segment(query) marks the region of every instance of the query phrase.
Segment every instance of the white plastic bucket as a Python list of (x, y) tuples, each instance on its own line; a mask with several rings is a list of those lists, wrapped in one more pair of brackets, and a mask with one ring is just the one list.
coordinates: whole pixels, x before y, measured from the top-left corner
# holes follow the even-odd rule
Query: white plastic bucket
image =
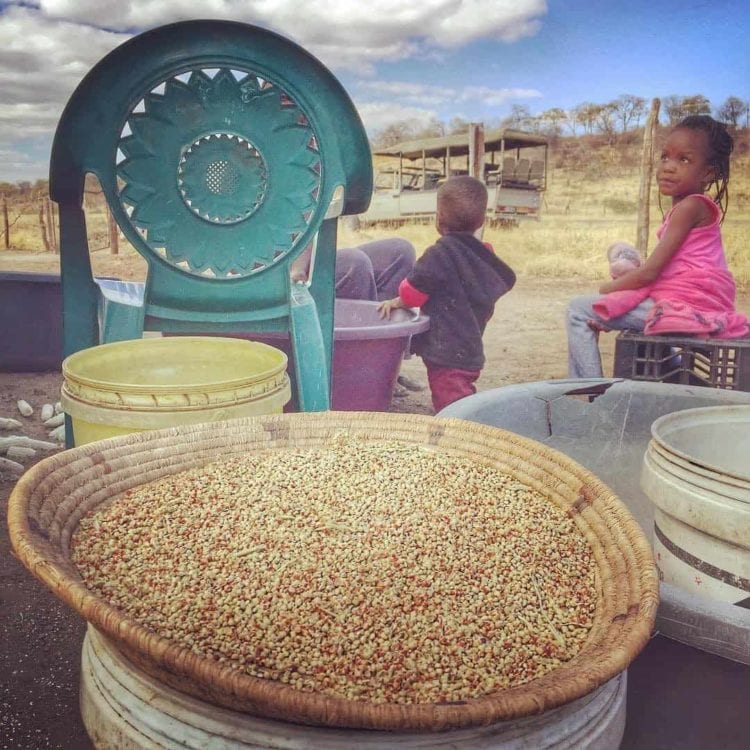
[(65, 413), (71, 417), (75, 445), (79, 446), (97, 440), (139, 431), (281, 412), (291, 395), (286, 356), (282, 351), (265, 344), (221, 337), (182, 337), (178, 338), (152, 338), (118, 342), (85, 349), (66, 358), (61, 364), (64, 378), (61, 400)]
[(379, 750), (442, 748), (454, 750), (542, 750), (547, 748), (559, 750), (613, 750), (618, 747), (624, 734), (626, 702), (626, 672), (622, 673), (588, 695), (566, 705), (539, 715), (478, 728), (437, 733), (411, 733), (311, 727), (260, 718), (214, 706), (178, 692), (156, 681), (128, 661), (90, 625), (83, 645), (80, 701), (84, 723), (95, 748), (124, 750), (179, 749), (246, 750), (250, 748), (281, 750)]
[(651, 440), (644, 457), (641, 479), (641, 487), (654, 504), (654, 549), (660, 574), (665, 582), (699, 595), (734, 604), (745, 603), (750, 597), (750, 458), (750, 405), (690, 409), (663, 416), (653, 423)]

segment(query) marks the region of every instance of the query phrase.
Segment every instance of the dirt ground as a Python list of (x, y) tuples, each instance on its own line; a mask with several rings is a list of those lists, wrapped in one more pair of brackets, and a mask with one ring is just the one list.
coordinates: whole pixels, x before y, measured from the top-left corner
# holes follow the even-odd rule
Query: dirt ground
[[(91, 747), (84, 731), (78, 708), (78, 682), (84, 622), (41, 586), (11, 554), (6, 523), (0, 529), (0, 750), (35, 750), (42, 747), (63, 750), (86, 750)], [(514, 383), (565, 377), (565, 336), (562, 321), (566, 303), (575, 294), (593, 291), (589, 283), (556, 280), (520, 279), (515, 289), (499, 303), (485, 335), (487, 364), (478, 384), (480, 391)], [(38, 415), (42, 404), (58, 401), (61, 373), (0, 373), (0, 416), (13, 417), (23, 422), (22, 433), (34, 438), (49, 439)], [(642, 729), (629, 724), (623, 747), (651, 749), (661, 748), (746, 747), (748, 732), (734, 744), (731, 737), (718, 745), (690, 729), (694, 741), (673, 744), (654, 735), (655, 729), (645, 736)], [(638, 670), (638, 660), (629, 671), (631, 686), (628, 700), (646, 710), (655, 710), (648, 691), (655, 681), (654, 672)], [(392, 411), (432, 414), (428, 389), (411, 392), (393, 398)], [(54, 269), (54, 257), (1, 258), (0, 270), (31, 270), (48, 273)], [(681, 663), (683, 646), (671, 642), (661, 643), (656, 638), (649, 648), (657, 664)], [(728, 663), (721, 667), (725, 688), (739, 695), (750, 689), (747, 672)], [(415, 358), (405, 361), (401, 372), (426, 387), (426, 377), (421, 361)], [(0, 499), (3, 517), (16, 479), (0, 472)], [(606, 372), (611, 369), (614, 335), (610, 334), (601, 341)], [(17, 414), (16, 401), (22, 397), (35, 407), (35, 415), (26, 419)], [(119, 259), (112, 259), (112, 270), (98, 269), (99, 273), (123, 275)], [(743, 294), (739, 307), (750, 311), (750, 296)], [(662, 676), (666, 690), (673, 688), (669, 672)], [(685, 716), (693, 715), (696, 706), (685, 704)], [(652, 726), (659, 726), (658, 708)]]

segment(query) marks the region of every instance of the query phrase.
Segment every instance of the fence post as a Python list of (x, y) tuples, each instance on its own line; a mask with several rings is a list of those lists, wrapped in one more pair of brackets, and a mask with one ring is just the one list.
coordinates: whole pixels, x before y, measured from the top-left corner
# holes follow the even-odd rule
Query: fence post
[(483, 182), (484, 182), (484, 172), (483, 168), (484, 158), (484, 129), (482, 123), (469, 123), (469, 162), (468, 169), (469, 175)]
[(119, 255), (119, 227), (107, 205), (106, 211), (107, 215), (108, 233), (110, 252), (113, 255)]
[(636, 245), (639, 252), (644, 258), (647, 254), (648, 247), (650, 199), (650, 189), (653, 164), (653, 142), (658, 120), (660, 105), (660, 98), (653, 98), (651, 104), (651, 108), (645, 124), (643, 146), (641, 156), (640, 179), (637, 216), (637, 236)]
[(45, 224), (45, 217), (44, 219), (45, 211), (44, 200), (40, 198), (39, 207), (38, 219), (40, 227), (41, 235), (44, 246), (45, 252), (50, 252), (50, 245)]
[(10, 249), (10, 228), (8, 212), (7, 197), (3, 194), (2, 207), (3, 218), (4, 236), (4, 241), (5, 249), (8, 250)]
[(49, 197), (44, 198), (45, 208), (50, 247), (53, 252), (58, 253), (59, 251), (59, 246), (53, 206)]

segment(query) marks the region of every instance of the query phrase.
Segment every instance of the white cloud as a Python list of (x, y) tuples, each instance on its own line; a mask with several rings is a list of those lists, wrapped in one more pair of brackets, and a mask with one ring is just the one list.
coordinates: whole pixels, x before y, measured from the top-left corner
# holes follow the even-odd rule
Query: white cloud
[(0, 177), (0, 182), (13, 182), (26, 181), (33, 182), (41, 178), (46, 178), (49, 167), (48, 154), (38, 156), (17, 148), (0, 149), (0, 163), (4, 167)]
[(450, 103), (469, 103), (489, 107), (500, 107), (514, 100), (540, 97), (542, 93), (535, 89), (507, 88), (494, 89), (489, 87), (469, 86), (461, 88), (428, 85), (411, 82), (397, 81), (361, 81), (358, 88), (366, 93), (394, 97), (405, 102), (437, 107)]
[[(378, 63), (421, 59), (483, 39), (510, 41), (535, 33), (540, 19), (546, 14), (546, 0), (425, 0), (411, 5), (400, 0), (322, 0), (313, 4), (297, 0), (185, 0), (39, 0), (35, 2), (11, 2), (0, 5), (0, 88), (4, 106), (0, 118), (0, 146), (23, 138), (43, 134), (50, 138), (65, 103), (81, 79), (103, 56), (139, 30), (190, 18), (232, 19), (264, 26), (298, 42), (336, 72), (348, 70), (373, 77)], [(378, 128), (390, 107), (399, 119), (436, 116), (432, 109), (446, 98), (440, 87), (425, 87), (421, 93), (415, 88), (396, 105), (367, 104), (360, 108), (378, 120)], [(6, 175), (11, 161), (2, 164)], [(493, 96), (489, 89), (483, 96)]]
[(342, 47), (384, 45), (388, 46), (400, 40), (421, 39), (438, 46), (455, 47), (483, 37), (511, 41), (536, 33), (540, 19), (547, 11), (545, 0), (423, 0), (409, 5), (401, 0), (379, 0), (372, 2), (357, 0), (320, 0), (312, 5), (306, 0), (203, 0), (199, 5), (191, 0), (42, 0), (38, 6), (46, 16), (122, 30), (150, 27), (178, 20), (193, 18), (214, 18), (238, 20), (278, 29), (310, 46), (335, 44)]
[(401, 100), (429, 106), (439, 106), (455, 98), (456, 90), (450, 87), (436, 86), (400, 81), (364, 81), (359, 84), (359, 89), (371, 94), (397, 98)]
[(50, 122), (56, 121), (65, 102), (88, 70), (102, 57), (129, 36), (65, 22), (54, 22), (26, 8), (12, 8), (0, 17), (0, 80), (4, 109), (2, 116), (5, 122), (14, 119), (8, 109), (16, 108), (18, 126), (22, 128), (26, 123), (27, 108), (41, 114), (32, 116), (32, 121), (37, 123), (42, 116), (41, 111), (46, 108)]
[(467, 86), (459, 92), (459, 100), (463, 102), (475, 101), (485, 106), (492, 107), (502, 106), (510, 101), (518, 99), (538, 98), (542, 96), (541, 92), (535, 89), (504, 88), (500, 89), (496, 89), (485, 87)]
[(437, 115), (436, 111), (417, 107), (406, 106), (396, 103), (376, 102), (378, 103), (367, 103), (357, 106), (358, 111), (367, 130), (372, 134), (393, 123), (405, 121), (413, 122), (418, 127), (426, 127)]
[(373, 2), (358, 0), (322, 0), (312, 5), (306, 0), (204, 0), (198, 4), (190, 0), (42, 0), (39, 5), (44, 16), (124, 31), (149, 28), (174, 21), (206, 18), (236, 20), (272, 29), (296, 41), (317, 56), (329, 67), (372, 73), (377, 62), (403, 60), (441, 48), (456, 48), (480, 39), (493, 39), (509, 42), (535, 34), (546, 11), (546, 0), (423, 0), (409, 5), (401, 0), (377, 0)]

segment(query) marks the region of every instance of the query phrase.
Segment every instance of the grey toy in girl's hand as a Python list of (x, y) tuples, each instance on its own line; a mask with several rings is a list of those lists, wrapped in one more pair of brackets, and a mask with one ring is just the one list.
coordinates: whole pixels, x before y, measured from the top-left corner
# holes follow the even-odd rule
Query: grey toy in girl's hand
[(610, 245), (607, 251), (607, 256), (609, 263), (610, 276), (613, 279), (617, 278), (627, 272), (641, 266), (642, 262), (641, 256), (637, 249), (631, 245), (622, 241), (618, 241)]

